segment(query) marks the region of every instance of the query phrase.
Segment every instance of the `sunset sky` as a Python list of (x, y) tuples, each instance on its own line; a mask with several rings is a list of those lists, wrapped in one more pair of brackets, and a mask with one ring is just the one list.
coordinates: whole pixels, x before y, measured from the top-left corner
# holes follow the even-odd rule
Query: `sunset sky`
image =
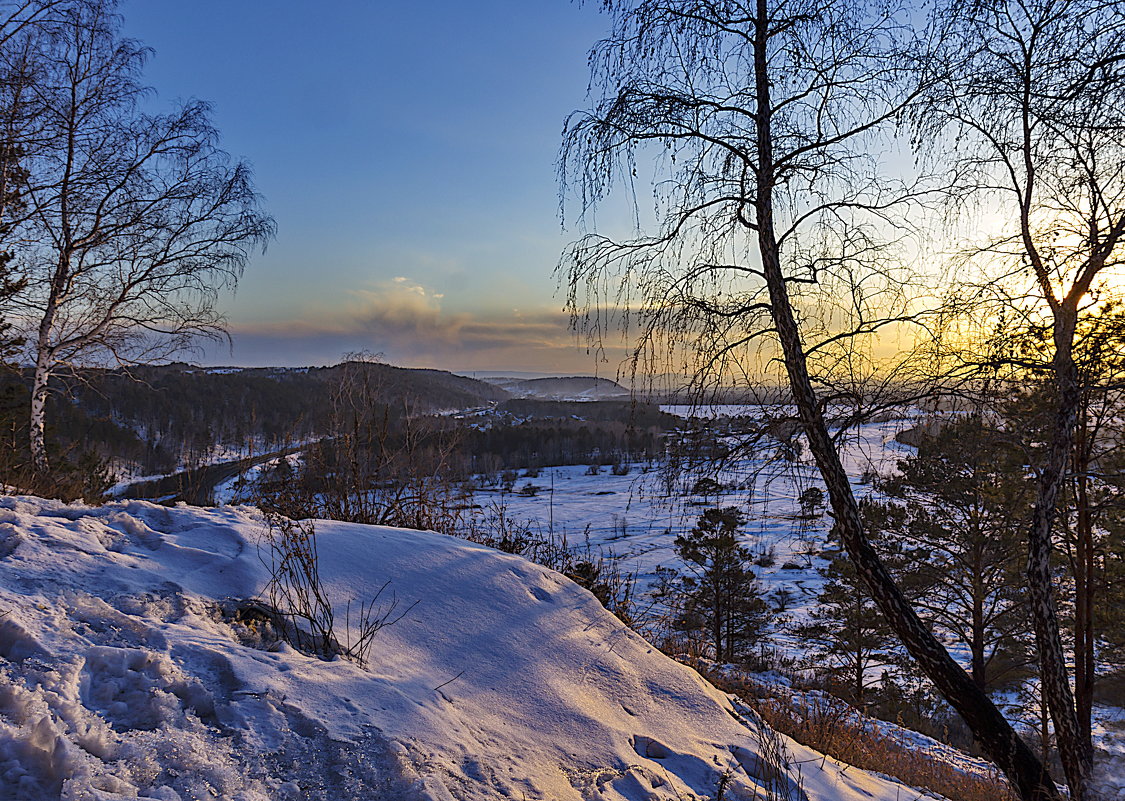
[(192, 97), (211, 101), (226, 150), (252, 163), (265, 207), (278, 221), (278, 235), (264, 256), (254, 257), (235, 296), (225, 300), (235, 350), (211, 349), (203, 363), (296, 366), (335, 363), (346, 351), (381, 351), (392, 364), (484, 372), (613, 373), (617, 359), (599, 366), (569, 329), (553, 271), (563, 246), (578, 233), (560, 228), (554, 164), (564, 117), (584, 104), (587, 81), (586, 52), (609, 25), (594, 5), (555, 0), (437, 0), (337, 0), (326, 4), (292, 0), (124, 0), (125, 31), (156, 50), (144, 77), (163, 101)]

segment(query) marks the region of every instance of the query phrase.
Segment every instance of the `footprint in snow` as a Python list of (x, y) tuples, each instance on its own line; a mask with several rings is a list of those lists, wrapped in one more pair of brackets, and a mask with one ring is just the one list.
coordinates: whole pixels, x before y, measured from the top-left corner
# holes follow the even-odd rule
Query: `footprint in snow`
[(635, 735), (632, 744), (634, 749), (640, 756), (657, 760), (666, 759), (671, 755), (671, 751), (663, 744), (649, 737), (641, 735)]
[(22, 541), (22, 537), (18, 530), (13, 524), (7, 523), (0, 523), (0, 559), (6, 558), (13, 553), (16, 548)]
[(32, 656), (39, 657), (47, 656), (47, 652), (37, 639), (13, 618), (0, 619), (0, 657), (8, 661), (19, 663)]
[(528, 588), (530, 594), (540, 601), (545, 602), (549, 602), (553, 601), (552, 595), (547, 591), (538, 587), (533, 586)]
[(164, 541), (162, 534), (149, 526), (144, 520), (124, 512), (119, 512), (108, 518), (107, 523), (111, 529), (122, 532), (132, 541), (154, 551), (160, 548)]
[(214, 697), (196, 680), (186, 676), (164, 655), (143, 649), (96, 646), (87, 650), (79, 692), (84, 705), (99, 712), (106, 721), (118, 731), (137, 730), (154, 730), (165, 724), (181, 719), (185, 710), (190, 709), (203, 718), (212, 718), (214, 714)]

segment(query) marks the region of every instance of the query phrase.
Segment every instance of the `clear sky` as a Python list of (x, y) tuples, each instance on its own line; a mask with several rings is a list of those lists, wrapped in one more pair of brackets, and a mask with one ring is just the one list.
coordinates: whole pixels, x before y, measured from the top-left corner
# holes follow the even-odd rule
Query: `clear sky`
[(334, 363), (351, 350), (382, 352), (390, 363), (465, 371), (612, 372), (616, 364), (598, 366), (568, 327), (553, 273), (560, 251), (576, 233), (559, 228), (554, 163), (565, 115), (585, 104), (588, 50), (609, 24), (594, 5), (559, 0), (332, 0), (123, 0), (125, 31), (156, 50), (144, 77), (163, 101), (194, 96), (212, 102), (225, 149), (252, 164), (265, 207), (278, 221), (278, 235), (264, 256), (254, 257), (235, 296), (224, 298), (235, 350), (211, 349), (205, 363), (296, 366)]

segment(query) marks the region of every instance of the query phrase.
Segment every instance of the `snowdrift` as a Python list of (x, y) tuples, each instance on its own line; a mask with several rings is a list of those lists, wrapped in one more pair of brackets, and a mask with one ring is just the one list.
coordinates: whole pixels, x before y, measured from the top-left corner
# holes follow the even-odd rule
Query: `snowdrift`
[(317, 525), (322, 576), (338, 609), (369, 599), (386, 579), (402, 603), (417, 603), (401, 621), (379, 633), (366, 669), (341, 658), (326, 662), (281, 645), (265, 651), (231, 626), (221, 611), (224, 599), (255, 597), (270, 577), (258, 546), (267, 526), (250, 508), (166, 508), (134, 500), (93, 508), (25, 497), (2, 497), (0, 501), (0, 755), (0, 798), (7, 799), (368, 799), (419, 801), (523, 800), (762, 799), (770, 783), (795, 801), (866, 801), (906, 797), (911, 791), (787, 742), (790, 763), (779, 767), (749, 712), (622, 626), (587, 593), (560, 575), (510, 555), (437, 534), (318, 521)]

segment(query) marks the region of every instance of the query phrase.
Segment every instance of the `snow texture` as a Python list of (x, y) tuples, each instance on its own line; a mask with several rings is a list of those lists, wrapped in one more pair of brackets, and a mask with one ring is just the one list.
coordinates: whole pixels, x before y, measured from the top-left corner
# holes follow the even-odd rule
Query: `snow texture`
[(338, 612), (367, 598), (387, 579), (399, 600), (418, 604), (398, 623), (380, 632), (367, 669), (346, 660), (321, 661), (279, 643), (268, 650), (221, 612), (225, 600), (254, 598), (269, 578), (257, 545), (267, 528), (256, 510), (242, 507), (170, 509), (134, 500), (93, 508), (25, 497), (0, 497), (0, 799), (237, 799), (401, 799), (405, 801), (706, 799), (761, 799), (768, 784), (795, 801), (887, 801), (919, 794), (883, 778), (841, 766), (785, 739), (792, 764), (777, 765), (751, 712), (705, 683), (695, 672), (663, 656), (601, 608), (591, 595), (561, 576), (516, 557), (436, 534), (318, 521), (322, 575)]

